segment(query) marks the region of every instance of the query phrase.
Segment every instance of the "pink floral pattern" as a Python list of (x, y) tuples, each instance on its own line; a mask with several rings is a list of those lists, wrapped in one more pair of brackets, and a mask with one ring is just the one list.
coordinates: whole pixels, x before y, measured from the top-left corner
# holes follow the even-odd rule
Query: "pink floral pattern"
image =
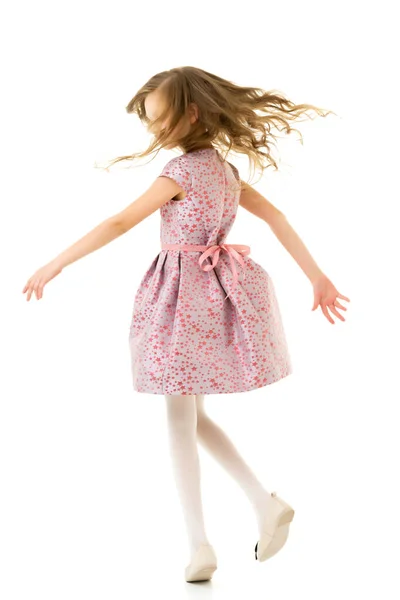
[[(228, 253), (221, 252), (217, 265), (209, 271), (202, 271), (198, 262), (202, 251), (161, 250), (155, 257), (144, 275), (135, 296), (129, 338), (133, 384), (134, 390), (141, 393), (174, 395), (240, 393), (269, 385), (293, 373), (278, 302), (272, 280), (266, 270), (248, 255), (243, 257), (246, 266), (244, 274), (241, 265), (237, 266), (239, 278), (236, 289), (232, 292), (233, 277)], [(226, 243), (251, 244), (249, 240), (225, 240), (236, 218), (240, 194), (240, 177), (236, 167), (222, 158), (216, 149), (207, 148), (174, 157), (165, 166), (160, 175), (173, 178), (187, 194), (183, 200), (170, 200), (161, 207), (160, 243), (211, 245)], [(229, 292), (229, 299), (223, 301)]]

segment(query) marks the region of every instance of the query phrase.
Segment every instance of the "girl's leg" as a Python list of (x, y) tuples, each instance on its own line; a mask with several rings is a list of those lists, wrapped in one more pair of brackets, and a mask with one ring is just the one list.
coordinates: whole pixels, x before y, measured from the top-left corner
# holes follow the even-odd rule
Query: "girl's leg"
[(206, 413), (204, 403), (204, 394), (196, 394), (197, 418), (197, 434), (199, 443), (207, 450), (236, 481), (242, 489), (252, 504), (260, 533), (261, 533), (264, 518), (266, 514), (267, 506), (270, 497), (270, 493), (266, 490), (256, 476), (237, 451), (232, 442), (224, 432)]
[(197, 426), (196, 396), (170, 395), (165, 395), (166, 400), (168, 429), (173, 470), (187, 529), (191, 558), (201, 544), (209, 544), (205, 529), (201, 496), (199, 455), (198, 455), (196, 430)]

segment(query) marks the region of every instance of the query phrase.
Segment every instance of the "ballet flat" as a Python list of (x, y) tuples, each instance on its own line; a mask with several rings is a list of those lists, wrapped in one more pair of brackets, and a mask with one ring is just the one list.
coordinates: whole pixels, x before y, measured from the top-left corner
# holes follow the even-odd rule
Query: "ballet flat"
[(288, 504), (273, 491), (269, 500), (268, 512), (263, 522), (262, 534), (255, 547), (255, 559), (262, 562), (273, 556), (283, 547), (287, 540), (289, 532), (289, 526), (294, 516), (294, 509)]
[(211, 579), (215, 570), (217, 569), (217, 559), (213, 547), (207, 544), (200, 545), (191, 562), (185, 569), (185, 578), (187, 582), (204, 581)]

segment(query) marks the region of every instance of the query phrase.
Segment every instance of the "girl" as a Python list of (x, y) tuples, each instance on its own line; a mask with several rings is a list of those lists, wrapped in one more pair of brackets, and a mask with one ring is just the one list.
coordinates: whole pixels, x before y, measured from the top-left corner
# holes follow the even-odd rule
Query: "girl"
[(191, 561), (185, 570), (186, 581), (210, 580), (217, 566), (216, 555), (207, 535), (203, 518), (197, 439), (237, 482), (247, 496), (255, 512), (259, 534), (254, 557), (261, 562), (277, 553), (286, 541), (295, 510), (274, 492), (269, 493), (241, 457), (228, 437), (206, 413), (204, 402), (206, 394), (239, 393), (269, 385), (291, 374), (292, 367), (273, 283), (267, 272), (249, 256), (250, 246), (224, 242), (236, 217), (238, 204), (266, 222), (306, 275), (313, 286), (314, 298), (313, 311), (319, 306), (329, 323), (335, 323), (329, 312), (344, 321), (337, 309), (347, 310), (337, 299), (350, 300), (341, 294), (318, 266), (283, 214), (252, 187), (240, 179), (237, 168), (222, 156), (223, 149), (246, 154), (252, 163), (262, 171), (271, 165), (278, 166), (270, 154), (271, 126), (280, 126), (291, 132), (289, 123), (312, 109), (321, 117), (331, 113), (307, 104), (295, 104), (280, 94), (251, 87), (242, 87), (199, 68), (181, 67), (155, 74), (136, 94), (126, 107), (128, 113), (137, 114), (153, 136), (150, 147), (142, 153), (117, 158), (110, 164), (145, 156), (160, 148), (180, 149), (183, 153), (171, 159), (147, 191), (123, 211), (109, 218), (30, 277), (23, 290), (29, 301), (33, 292), (41, 300), (45, 284), (62, 272), (63, 268), (127, 232), (159, 208), (161, 216), (161, 248), (144, 275), (135, 296), (129, 339), (132, 362), (133, 386), (136, 392), (165, 395), (172, 463), (188, 535)]

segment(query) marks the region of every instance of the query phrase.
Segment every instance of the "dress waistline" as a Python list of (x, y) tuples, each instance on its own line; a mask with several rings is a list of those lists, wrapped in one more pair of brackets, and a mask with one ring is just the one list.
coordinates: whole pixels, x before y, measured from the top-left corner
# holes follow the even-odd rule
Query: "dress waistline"
[[(231, 264), (233, 276), (233, 284), (232, 291), (235, 289), (238, 281), (238, 276), (234, 260), (235, 259), (241, 264), (243, 271), (243, 281), (245, 278), (245, 264), (242, 257), (250, 254), (250, 246), (246, 245), (232, 244), (218, 244), (209, 246), (203, 245), (172, 244), (162, 243), (162, 250), (202, 251), (203, 252), (199, 258), (199, 264), (203, 271), (209, 271), (215, 267), (218, 262), (220, 253), (222, 250), (227, 252), (229, 256)], [(212, 264), (207, 263), (204, 265), (201, 264), (210, 256), (212, 257)], [(224, 301), (228, 298), (229, 294), (225, 297)]]

